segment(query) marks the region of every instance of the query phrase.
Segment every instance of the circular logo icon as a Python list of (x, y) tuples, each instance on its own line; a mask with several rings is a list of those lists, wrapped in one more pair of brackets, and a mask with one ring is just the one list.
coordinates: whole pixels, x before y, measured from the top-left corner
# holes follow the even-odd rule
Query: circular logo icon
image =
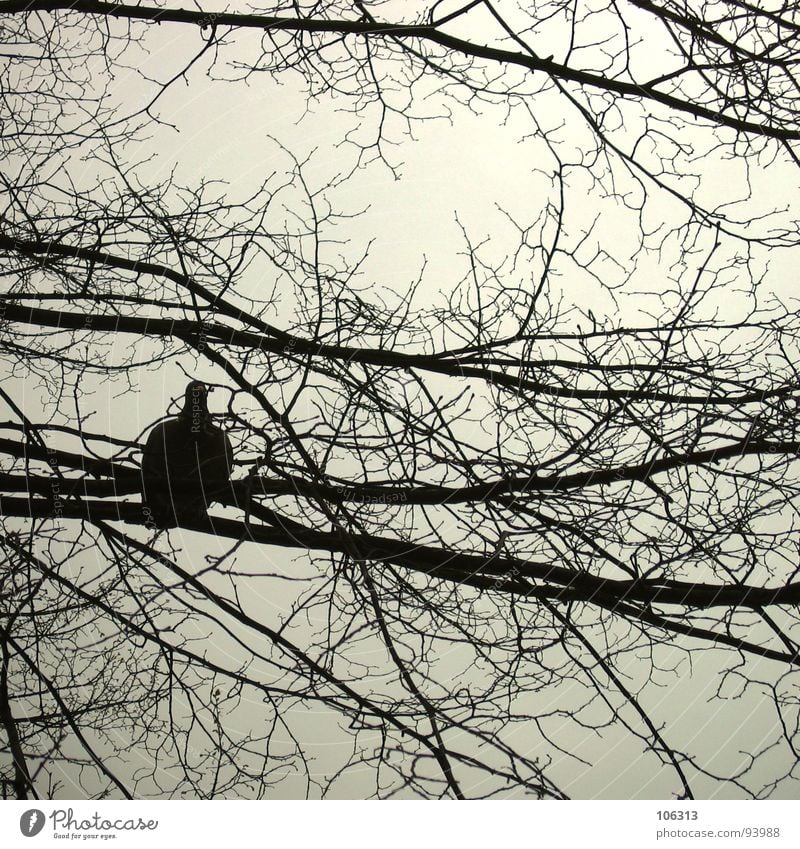
[(20, 829), (23, 835), (29, 837), (33, 837), (39, 834), (43, 828), (45, 823), (45, 815), (41, 810), (35, 809), (30, 809), (22, 814), (20, 821)]

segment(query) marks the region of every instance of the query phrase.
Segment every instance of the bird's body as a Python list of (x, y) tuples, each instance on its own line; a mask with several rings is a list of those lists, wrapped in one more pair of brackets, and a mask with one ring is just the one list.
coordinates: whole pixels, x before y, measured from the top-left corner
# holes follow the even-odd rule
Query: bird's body
[(178, 415), (157, 424), (151, 431), (145, 446), (142, 463), (143, 501), (157, 527), (166, 528), (207, 518), (207, 505), (229, 491), (229, 482), (232, 465), (232, 449), (226, 433), (212, 422), (206, 403), (207, 390), (204, 384), (193, 381), (186, 390), (184, 407)]

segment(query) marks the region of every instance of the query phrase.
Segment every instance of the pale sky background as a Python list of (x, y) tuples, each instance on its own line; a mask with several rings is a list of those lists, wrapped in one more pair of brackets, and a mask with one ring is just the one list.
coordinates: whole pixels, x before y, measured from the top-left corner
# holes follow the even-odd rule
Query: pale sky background
[[(552, 168), (551, 156), (521, 111), (506, 120), (502, 107), (482, 106), (480, 115), (451, 103), (453, 118), (414, 124), (414, 137), (389, 150), (397, 175), (376, 163), (332, 192), (333, 200), (347, 212), (370, 207), (361, 218), (339, 229), (354, 256), (375, 239), (360, 282), (390, 292), (410, 286), (426, 262), (426, 284), (418, 291), (419, 306), (436, 304), (464, 274), (464, 244), (456, 216), (476, 241), (488, 236), (493, 254), (504, 255), (516, 236), (501, 209), (521, 221), (533, 221), (555, 191), (552, 182), (531, 167)], [(245, 195), (265, 174), (284, 170), (290, 162), (272, 139), (278, 140), (299, 159), (316, 150), (307, 174), (319, 188), (354, 164), (354, 149), (340, 143), (355, 119), (337, 110), (348, 103), (324, 97), (308, 110), (302, 88), (287, 74), (277, 83), (268, 74), (255, 75), (248, 84), (211, 82), (202, 62), (189, 74), (189, 86), (177, 82), (159, 105), (159, 114), (178, 128), (154, 128), (149, 139), (129, 145), (128, 159), (154, 157), (141, 172), (158, 182), (174, 168), (178, 182), (192, 183), (201, 178), (227, 180), (231, 195)], [(774, 728), (774, 711), (763, 693), (752, 687), (741, 699), (708, 701), (718, 685), (715, 651), (697, 652), (690, 658), (681, 648), (658, 647), (664, 686), (645, 691), (642, 703), (674, 746), (718, 756), (713, 767), (734, 769), (741, 752), (758, 751)], [(688, 281), (697, 267), (674, 271), (678, 244), (669, 240), (661, 257), (642, 257), (634, 279), (626, 284), (626, 267), (638, 226), (635, 216), (594, 195), (576, 173), (567, 193), (572, 238), (599, 213), (603, 215), (590, 240), (620, 258), (621, 265), (607, 264), (607, 274), (638, 297), (622, 294), (616, 303), (576, 268), (555, 280), (567, 300), (592, 309), (601, 325), (605, 317), (634, 320), (638, 309), (648, 310), (672, 273)], [(554, 753), (547, 775), (573, 798), (664, 798), (675, 785), (672, 773), (663, 769), (651, 777), (640, 759), (641, 743), (613, 728), (600, 736), (591, 731), (568, 740), (574, 759)], [(83, 412), (95, 408), (86, 428), (128, 439), (143, 433), (183, 391), (186, 379), (176, 364), (156, 372), (142, 370), (132, 376), (133, 394), (123, 383), (98, 385), (96, 394), (84, 402)], [(318, 567), (300, 551), (245, 545), (236, 556), (236, 567), (254, 576), (239, 581), (252, 611), (269, 626), (278, 626), (297, 590), (296, 584), (258, 577), (263, 572), (312, 575)], [(115, 79), (114, 94), (127, 104), (144, 94), (137, 69), (154, 78), (167, 78), (201, 42), (193, 27), (166, 25), (148, 29), (145, 43), (151, 53)], [(349, 740), (327, 713), (311, 706), (298, 723), (322, 774), (348, 751)], [(718, 201), (741, 198), (744, 162), (707, 153), (693, 165), (702, 173), (702, 196)], [(575, 112), (559, 98), (549, 94), (537, 102), (537, 118), (544, 127), (566, 120), (560, 153), (569, 160), (583, 149), (588, 137)], [(796, 178), (778, 167), (755, 169), (750, 175), (756, 206), (790, 207), (795, 198)], [(170, 540), (182, 553), (182, 564), (228, 550), (232, 541), (178, 531), (170, 531)], [(46, 389), (9, 381), (30, 418), (40, 421), (49, 414)], [(764, 287), (788, 292), (794, 267), (787, 252), (773, 251)], [(656, 193), (643, 218), (655, 226), (678, 221), (683, 213), (677, 204)], [(372, 790), (372, 773), (354, 771), (336, 795), (358, 798)], [(569, 684), (546, 691), (550, 709), (565, 708), (584, 695)], [(215, 634), (205, 643), (233, 666), (239, 651), (226, 636)], [(713, 303), (725, 317), (738, 317), (745, 304), (723, 291)], [(259, 713), (259, 706), (243, 704), (228, 721), (246, 728)], [(529, 753), (541, 745), (537, 730), (516, 730), (519, 749)], [(276, 789), (276, 796), (291, 798), (305, 795), (303, 781), (288, 779)], [(463, 660), (455, 653), (440, 658), (442, 680), (459, 673)], [(696, 796), (728, 794), (725, 788), (694, 778)], [(770, 660), (746, 661), (765, 680), (776, 675)], [(644, 667), (633, 652), (628, 669), (631, 684)], [(696, 263), (714, 240), (710, 231), (701, 237)], [(211, 395), (212, 412), (221, 410), (227, 398), (220, 392)], [(659, 61), (652, 42), (636, 56)], [(741, 248), (731, 241), (722, 248), (719, 262)], [(410, 4), (397, 2), (382, 6), (382, 17)], [(701, 152), (710, 137), (701, 129), (695, 141)], [(144, 528), (124, 527), (137, 538), (148, 538)], [(474, 32), (487, 25), (486, 17), (475, 15)], [(793, 798), (797, 788), (787, 784), (778, 792)], [(133, 337), (119, 339), (121, 358)], [(254, 34), (242, 34), (243, 44), (255, 44)], [(767, 258), (756, 253), (753, 264), (759, 268)], [(530, 276), (530, 268), (518, 271), (521, 283)], [(553, 717), (551, 731), (558, 735), (559, 718)], [(65, 782), (63, 798), (76, 795)], [(578, 763), (581, 756), (594, 764), (588, 768)], [(480, 792), (466, 780), (466, 793)], [(100, 61), (90, 73), (103, 73)], [(214, 379), (211, 371), (193, 374)]]

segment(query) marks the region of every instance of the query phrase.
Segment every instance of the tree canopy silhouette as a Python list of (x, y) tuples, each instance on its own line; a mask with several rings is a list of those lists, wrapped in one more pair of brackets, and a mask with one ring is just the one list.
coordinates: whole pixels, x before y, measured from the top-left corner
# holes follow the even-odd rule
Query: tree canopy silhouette
[[(0, 194), (2, 416), (0, 490), (0, 775), (6, 797), (721, 797), (797, 797), (800, 726), (798, 687), (799, 324), (790, 251), (798, 246), (798, 14), (780, 2), (674, 2), (289, 2), (252, 8), (0, 0), (4, 38)], [(185, 391), (183, 412), (148, 430)], [(192, 391), (197, 392), (202, 444), (191, 429)], [(222, 386), (208, 415), (204, 385)]]

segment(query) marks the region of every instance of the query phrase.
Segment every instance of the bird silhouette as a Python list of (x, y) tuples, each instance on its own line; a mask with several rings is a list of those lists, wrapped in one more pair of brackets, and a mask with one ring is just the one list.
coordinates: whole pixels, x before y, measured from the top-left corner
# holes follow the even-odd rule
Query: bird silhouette
[(168, 528), (207, 519), (207, 506), (230, 490), (229, 480), (232, 467), (232, 449), (227, 434), (212, 422), (207, 403), (208, 388), (203, 382), (194, 380), (187, 386), (183, 408), (178, 414), (155, 425), (149, 434), (145, 447), (141, 466), (143, 503), (149, 511), (148, 519), (160, 528)]

